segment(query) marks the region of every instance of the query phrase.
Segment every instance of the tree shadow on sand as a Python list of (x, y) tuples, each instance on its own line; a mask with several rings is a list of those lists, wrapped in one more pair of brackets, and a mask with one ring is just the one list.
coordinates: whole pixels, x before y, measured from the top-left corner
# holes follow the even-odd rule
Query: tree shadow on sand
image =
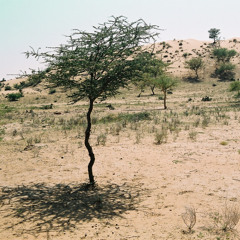
[(17, 228), (20, 225), (29, 226), (28, 229), (24, 229), (22, 233), (36, 234), (48, 231), (64, 231), (73, 229), (82, 221), (90, 221), (94, 218), (101, 219), (110, 219), (114, 217), (121, 217), (124, 212), (136, 209), (137, 206), (141, 201), (139, 193), (143, 194), (144, 190), (139, 187), (125, 184), (121, 186), (114, 184), (107, 185), (99, 187), (90, 188), (85, 184), (72, 186), (68, 185), (58, 184), (54, 186), (48, 186), (44, 184), (37, 184), (29, 186), (21, 186), (13, 188), (7, 187), (2, 187), (2, 194), (0, 191), (0, 213), (2, 217), (14, 219), (15, 220), (5, 226), (5, 230)]
[(193, 77), (184, 77), (183, 80), (184, 82), (193, 83), (201, 83), (201, 80), (199, 78)]

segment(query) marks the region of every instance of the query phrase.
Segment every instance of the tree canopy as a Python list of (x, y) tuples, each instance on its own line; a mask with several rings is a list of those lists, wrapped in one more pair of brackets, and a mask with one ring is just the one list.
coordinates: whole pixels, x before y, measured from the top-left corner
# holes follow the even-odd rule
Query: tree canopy
[(139, 97), (146, 87), (150, 87), (151, 91), (152, 91), (152, 95), (155, 95), (154, 88), (155, 90), (155, 78), (162, 75), (166, 70), (169, 64), (164, 62), (156, 57), (156, 54), (144, 51), (141, 55), (140, 53), (136, 59), (138, 61), (140, 72), (139, 76), (134, 80), (134, 84), (139, 88), (141, 92), (140, 91)]
[(188, 61), (186, 61), (186, 64), (188, 68), (194, 71), (195, 71), (196, 76), (197, 80), (199, 78), (198, 73), (198, 72), (202, 67), (203, 69), (204, 63), (201, 57), (195, 57), (197, 58), (193, 58)]
[(177, 85), (177, 80), (173, 77), (165, 73), (160, 76), (155, 78), (154, 80), (156, 87), (160, 89), (163, 93), (164, 97), (163, 96), (164, 105), (164, 109), (167, 109), (166, 101), (167, 97), (167, 91), (171, 89)]
[(217, 60), (219, 62), (225, 63), (230, 61), (230, 59), (234, 57), (234, 55), (235, 57), (237, 53), (234, 49), (230, 50), (226, 49), (228, 48), (217, 48), (213, 50), (213, 54), (214, 56)]
[(220, 29), (212, 28), (208, 31), (209, 35), (209, 38), (213, 39), (214, 43), (213, 41), (214, 44), (217, 42), (215, 41), (219, 39), (220, 31)]

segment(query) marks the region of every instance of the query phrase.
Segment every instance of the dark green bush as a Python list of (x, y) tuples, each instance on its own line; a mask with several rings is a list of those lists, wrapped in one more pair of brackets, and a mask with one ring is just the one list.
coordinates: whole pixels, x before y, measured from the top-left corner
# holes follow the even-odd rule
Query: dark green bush
[(23, 82), (20, 82), (20, 84), (14, 84), (13, 88), (14, 86), (14, 88), (19, 90), (25, 88), (26, 86), (26, 85), (25, 81), (21, 81)]
[(222, 80), (230, 80), (234, 79), (235, 75), (235, 72), (232, 71), (235, 69), (235, 65), (231, 63), (222, 63), (217, 69), (216, 67), (215, 74), (215, 75), (221, 79)]
[(11, 101), (16, 101), (22, 97), (23, 97), (22, 93), (11, 93), (7, 95), (8, 100)]
[(50, 89), (49, 92), (49, 94), (53, 94), (56, 93), (56, 89)]
[(8, 91), (12, 89), (11, 86), (7, 85), (6, 87), (5, 85), (5, 91)]
[(49, 104), (51, 105), (45, 105), (39, 108), (41, 109), (48, 110), (48, 109), (52, 109), (53, 108), (53, 104)]

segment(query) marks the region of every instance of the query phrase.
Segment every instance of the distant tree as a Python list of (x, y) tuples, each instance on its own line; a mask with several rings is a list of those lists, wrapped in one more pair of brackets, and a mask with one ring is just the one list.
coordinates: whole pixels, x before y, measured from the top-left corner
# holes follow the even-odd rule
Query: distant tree
[(217, 42), (215, 41), (219, 39), (220, 31), (220, 29), (212, 28), (208, 31), (209, 35), (210, 40), (211, 39), (213, 39), (214, 42), (212, 43), (214, 44)]
[(155, 54), (147, 52), (144, 52), (137, 57), (137, 61), (139, 62), (139, 69), (141, 69), (141, 73), (134, 82), (140, 90), (141, 91), (138, 96), (139, 98), (141, 94), (145, 89), (146, 87), (150, 87), (153, 96), (154, 94), (155, 96), (155, 84), (154, 79), (159, 76), (163, 74), (166, 70), (169, 64), (165, 63), (160, 59), (157, 58)]
[(231, 83), (230, 86), (229, 90), (232, 91), (237, 91), (236, 97), (240, 97), (240, 81), (235, 81)]
[(234, 50), (229, 50), (226, 48), (219, 48), (213, 50), (213, 55), (216, 59), (217, 63), (215, 71), (215, 75), (221, 79), (222, 80), (229, 80), (233, 79), (235, 75), (234, 70), (236, 66), (234, 64), (230, 63), (231, 58), (233, 58), (238, 53)]
[(201, 59), (203, 58), (197, 57), (195, 58), (193, 58), (188, 61), (186, 61), (186, 64), (187, 68), (188, 68), (194, 71), (196, 75), (197, 80), (199, 78), (198, 71), (203, 68), (204, 64), (203, 60)]
[(236, 51), (232, 49), (233, 50), (229, 50), (226, 48), (217, 48), (219, 49), (215, 48), (217, 49), (213, 49), (213, 55), (217, 60), (218, 64), (220, 62), (225, 63), (230, 61), (231, 59), (232, 58), (237, 55), (237, 52)]
[(167, 109), (166, 101), (167, 99), (167, 92), (171, 89), (177, 85), (177, 80), (175, 78), (165, 74), (162, 75), (156, 78), (155, 79), (154, 81), (157, 88), (159, 88), (163, 93), (164, 97), (163, 101), (164, 99), (164, 109)]
[(125, 87), (129, 84), (131, 79), (135, 78), (139, 73), (138, 65), (135, 57), (143, 51), (142, 45), (151, 42), (155, 42), (155, 37), (159, 34), (155, 31), (159, 28), (153, 25), (146, 24), (142, 19), (129, 23), (125, 17), (121, 16), (119, 17), (113, 17), (108, 21), (94, 28), (94, 32), (87, 32), (79, 30), (75, 30), (69, 37), (68, 43), (59, 47), (53, 48), (53, 52), (39, 53), (33, 50), (26, 53), (26, 56), (33, 56), (37, 58), (42, 58), (48, 65), (48, 69), (52, 70), (44, 74), (45, 79), (53, 86), (62, 86), (72, 91), (71, 97), (74, 102), (84, 99), (88, 99), (88, 110), (86, 115), (87, 121), (87, 125), (85, 133), (85, 143), (90, 159), (88, 166), (88, 172), (90, 184), (94, 184), (95, 182), (92, 169), (95, 161), (95, 156), (89, 141), (90, 137), (92, 124), (91, 117), (95, 101), (98, 99), (103, 100), (116, 95), (121, 87)]

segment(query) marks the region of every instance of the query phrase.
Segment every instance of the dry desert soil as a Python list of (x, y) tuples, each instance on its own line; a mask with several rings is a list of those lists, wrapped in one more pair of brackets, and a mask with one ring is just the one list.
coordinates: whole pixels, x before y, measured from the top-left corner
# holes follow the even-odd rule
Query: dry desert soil
[[(75, 104), (70, 104), (64, 93), (57, 89), (56, 93), (51, 94), (41, 86), (24, 89), (24, 97), (16, 102), (9, 102), (5, 97), (10, 91), (0, 90), (0, 240), (6, 240), (41, 239), (39, 240), (122, 239), (167, 239), (239, 239), (240, 233), (240, 162), (240, 102), (229, 89), (230, 82), (209, 77), (214, 68), (214, 60), (210, 57), (211, 43), (194, 40), (174, 41), (167, 42), (168, 46), (159, 43), (157, 50), (164, 61), (173, 62), (168, 71), (179, 77), (178, 85), (167, 98), (168, 109), (164, 111), (161, 91), (157, 90), (153, 97), (147, 88), (141, 97), (137, 97), (139, 91), (133, 85), (129, 90), (123, 89), (120, 95), (102, 102), (97, 101), (94, 108), (91, 141), (96, 158), (93, 170), (97, 184), (96, 189), (87, 188), (88, 177), (87, 168), (89, 157), (84, 145), (85, 116), (87, 109), (87, 102), (81, 101)], [(191, 53), (187, 58), (202, 55), (206, 65), (200, 74), (200, 81), (193, 82), (185, 80), (192, 73), (184, 67), (184, 53)], [(234, 49), (239, 53), (240, 43), (238, 38), (237, 41), (226, 40), (221, 43), (223, 47)], [(232, 61), (237, 65), (236, 78), (240, 77), (238, 55)], [(12, 86), (22, 79), (15, 79), (6, 83)], [(201, 101), (204, 96), (209, 96), (212, 101)], [(112, 104), (113, 110), (105, 106)]]

